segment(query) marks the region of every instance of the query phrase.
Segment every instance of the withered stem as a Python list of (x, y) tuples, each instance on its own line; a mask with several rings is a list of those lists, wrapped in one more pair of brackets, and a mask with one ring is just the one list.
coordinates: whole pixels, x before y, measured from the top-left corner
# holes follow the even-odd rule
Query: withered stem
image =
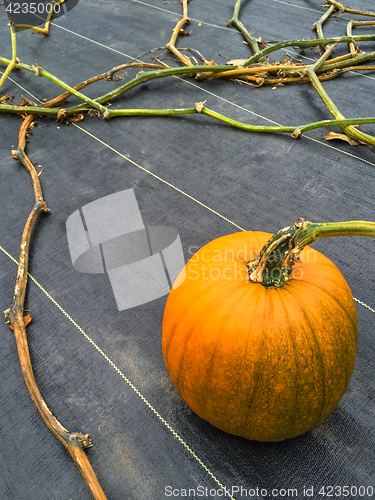
[(10, 30), (11, 32), (12, 54), (12, 58), (9, 62), (7, 67), (0, 80), (0, 90), (3, 85), (5, 81), (10, 73), (16, 66), (19, 61), (16, 54), (17, 53), (16, 46), (16, 42), (15, 25), (11, 22), (13, 21), (9, 21)]
[[(307, 73), (311, 81), (319, 96), (335, 119), (345, 119), (344, 115), (340, 112), (336, 106), (327, 94), (312, 67), (307, 72)], [(348, 136), (353, 138), (367, 143), (375, 146), (375, 137), (364, 133), (355, 128), (351, 125), (342, 127), (342, 131)]]

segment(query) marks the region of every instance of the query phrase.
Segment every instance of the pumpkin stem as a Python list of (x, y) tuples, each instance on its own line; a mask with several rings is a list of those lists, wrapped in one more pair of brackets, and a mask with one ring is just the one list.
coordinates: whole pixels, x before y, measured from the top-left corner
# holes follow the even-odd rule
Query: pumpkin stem
[(246, 262), (250, 281), (256, 283), (260, 283), (264, 286), (269, 287), (283, 287), (286, 281), (290, 279), (292, 268), (295, 262), (299, 262), (299, 255), (305, 246), (311, 244), (316, 240), (321, 238), (339, 236), (364, 236), (375, 237), (375, 222), (359, 221), (320, 223), (312, 223), (300, 218), (293, 225), (282, 229), (270, 238), (262, 249), (258, 258), (252, 261)]

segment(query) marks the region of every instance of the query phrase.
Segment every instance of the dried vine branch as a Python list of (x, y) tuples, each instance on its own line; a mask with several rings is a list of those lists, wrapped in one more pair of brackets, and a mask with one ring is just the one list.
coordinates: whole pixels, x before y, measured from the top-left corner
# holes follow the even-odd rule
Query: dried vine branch
[(40, 415), (47, 426), (51, 431), (65, 446), (82, 474), (95, 500), (105, 500), (106, 498), (84, 450), (92, 446), (91, 440), (88, 434), (83, 434), (79, 432), (70, 432), (61, 425), (51, 412), (41, 394), (36, 383), (32, 368), (29, 351), (25, 325), (29, 320), (24, 318), (24, 306), (28, 274), (29, 250), (31, 236), (33, 228), (40, 213), (49, 211), (44, 200), (38, 174), (33, 165), (25, 153), (26, 137), (27, 131), (36, 117), (29, 114), (23, 121), (19, 135), (19, 142), (17, 150), (12, 151), (12, 156), (23, 164), (28, 171), (32, 179), (35, 197), (35, 202), (27, 221), (22, 236), (18, 269), (14, 294), (11, 307), (5, 311), (5, 318), (14, 331), (23, 376), (28, 390)]

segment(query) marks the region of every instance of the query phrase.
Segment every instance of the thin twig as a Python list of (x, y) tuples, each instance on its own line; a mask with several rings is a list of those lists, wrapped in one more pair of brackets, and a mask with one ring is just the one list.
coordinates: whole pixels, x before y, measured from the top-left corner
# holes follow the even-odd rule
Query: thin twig
[[(87, 86), (91, 84), (101, 80), (114, 81), (113, 74), (124, 69), (133, 68), (143, 68), (160, 69), (164, 69), (165, 66), (154, 64), (149, 63), (131, 62), (133, 63), (128, 63), (115, 67), (109, 71), (96, 76), (79, 84), (79, 85), (72, 87), (78, 91)], [(58, 103), (70, 97), (73, 94), (69, 91), (53, 99), (44, 105), (44, 107), (53, 107)], [(118, 81), (122, 78), (117, 78)]]
[[(165, 78), (165, 77), (181, 75), (195, 75), (201, 72), (219, 72), (225, 70), (228, 66), (210, 65), (197, 65), (192, 66), (188, 66), (173, 68), (168, 67), (165, 69), (153, 71), (139, 73), (135, 78), (119, 87), (95, 99), (96, 103), (106, 103), (111, 100), (139, 85), (154, 79)], [(66, 109), (67, 114), (71, 114), (76, 112), (80, 112), (88, 107), (84, 105), (78, 105), (78, 106)]]
[[(375, 51), (371, 52), (363, 53), (354, 57), (350, 54), (326, 61), (318, 71), (328, 73), (342, 69), (350, 66), (359, 65), (361, 63), (375, 58)], [(297, 74), (299, 74), (298, 70), (293, 69), (289, 70), (285, 70), (284, 73), (287, 76), (291, 76)]]
[[(87, 104), (101, 112), (106, 113), (106, 108), (100, 105), (97, 101), (90, 98), (82, 94), (76, 90), (42, 68), (41, 68), (36, 61), (36, 64), (31, 66), (21, 63), (17, 62), (14, 66), (14, 68), (27, 70), (27, 71), (32, 72), (37, 76), (44, 77), (52, 82), (68, 91), (70, 94), (74, 95)], [(0, 63), (10, 64), (8, 63), (12, 62), (5, 58), (0, 57)]]

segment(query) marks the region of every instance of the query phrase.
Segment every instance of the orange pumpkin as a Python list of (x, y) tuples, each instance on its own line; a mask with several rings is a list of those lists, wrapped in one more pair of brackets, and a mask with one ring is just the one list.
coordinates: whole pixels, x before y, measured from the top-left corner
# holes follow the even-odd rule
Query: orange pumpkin
[(166, 366), (175, 387), (191, 409), (201, 417), (226, 432), (253, 440), (264, 441), (279, 441), (299, 435), (307, 431), (330, 415), (344, 394), (354, 369), (358, 329), (357, 313), (350, 289), (341, 273), (331, 261), (319, 252), (307, 246), (300, 254), (301, 262), (296, 262), (291, 277), (281, 288), (250, 282), (247, 262), (255, 259), (271, 235), (263, 232), (240, 232), (216, 239), (202, 248), (193, 256), (177, 279), (169, 295), (164, 313), (162, 346)]

